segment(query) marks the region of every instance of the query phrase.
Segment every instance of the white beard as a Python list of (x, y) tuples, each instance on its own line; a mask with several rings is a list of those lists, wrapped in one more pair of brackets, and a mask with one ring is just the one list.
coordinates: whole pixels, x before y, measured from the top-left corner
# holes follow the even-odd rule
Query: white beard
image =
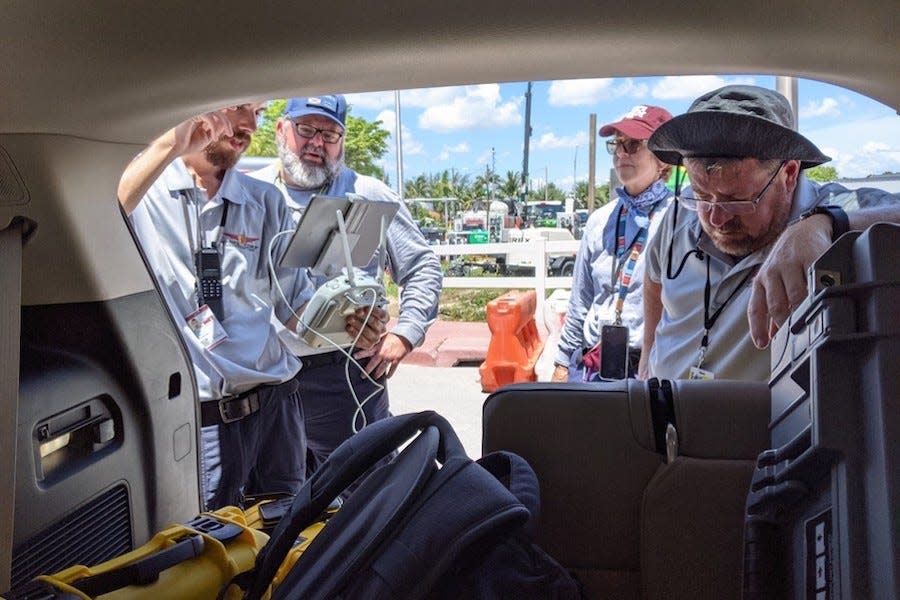
[(279, 135), (276, 140), (285, 178), (288, 183), (301, 189), (310, 189), (319, 188), (334, 177), (343, 167), (343, 147), (339, 157), (334, 161), (330, 161), (329, 156), (323, 156), (324, 165), (313, 165), (303, 162), (296, 153), (290, 150)]

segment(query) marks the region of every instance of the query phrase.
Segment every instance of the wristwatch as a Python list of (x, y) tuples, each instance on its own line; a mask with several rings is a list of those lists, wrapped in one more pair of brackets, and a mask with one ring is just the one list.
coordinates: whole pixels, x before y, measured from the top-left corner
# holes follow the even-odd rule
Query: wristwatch
[(831, 238), (833, 242), (850, 230), (848, 214), (840, 207), (835, 205), (819, 205), (801, 214), (798, 220), (803, 220), (811, 216), (818, 214), (823, 214), (827, 215), (831, 218), (832, 226), (832, 234)]

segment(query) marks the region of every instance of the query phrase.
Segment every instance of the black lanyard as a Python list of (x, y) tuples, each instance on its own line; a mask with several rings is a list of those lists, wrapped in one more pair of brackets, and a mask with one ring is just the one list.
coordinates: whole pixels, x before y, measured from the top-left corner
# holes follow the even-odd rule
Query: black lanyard
[[(204, 238), (200, 222), (200, 208), (195, 195), (195, 189), (180, 191), (184, 200), (183, 207), (183, 213), (186, 225), (189, 249), (193, 257), (193, 261), (198, 307), (208, 303), (204, 295), (201, 280), (203, 269), (202, 262), (202, 251), (215, 249), (221, 258), (222, 239), (230, 203), (226, 198), (222, 197), (223, 209), (219, 225), (218, 236), (215, 243), (207, 247), (204, 243)], [(187, 205), (190, 201), (195, 205), (197, 247), (195, 250), (190, 224), (190, 218)]]
[[(202, 229), (200, 225), (200, 208), (195, 195), (195, 189), (189, 190), (181, 190), (180, 194), (184, 200), (183, 207), (183, 213), (186, 225), (189, 249), (192, 254), (196, 254), (198, 250), (206, 247), (203, 240)], [(223, 206), (223, 210), (219, 225), (219, 231), (217, 239), (214, 245), (207, 246), (210, 248), (220, 245), (224, 230), (230, 203), (226, 198), (222, 198)], [(194, 247), (194, 240), (190, 225), (190, 219), (187, 206), (189, 203), (195, 205), (196, 226), (197, 244), (197, 248)]]
[(711, 316), (710, 313), (711, 290), (710, 271), (710, 256), (706, 252), (706, 278), (704, 290), (704, 332), (701, 344), (697, 368), (701, 368), (709, 345), (709, 333), (712, 328), (727, 305), (744, 286), (747, 281), (755, 271), (755, 268), (749, 269), (738, 285), (734, 288), (729, 296), (718, 308)]

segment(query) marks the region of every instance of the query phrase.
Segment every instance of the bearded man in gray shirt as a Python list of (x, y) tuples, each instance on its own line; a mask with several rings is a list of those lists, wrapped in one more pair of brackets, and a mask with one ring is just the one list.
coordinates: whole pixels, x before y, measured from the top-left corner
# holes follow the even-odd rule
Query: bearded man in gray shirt
[[(346, 100), (341, 94), (289, 99), (283, 117), (276, 123), (276, 137), (280, 161), (250, 175), (274, 184), (282, 191), (286, 203), (299, 218), (313, 195), (343, 196), (349, 193), (374, 201), (401, 203), (386, 233), (386, 266), (393, 280), (402, 288), (399, 315), (393, 327), (371, 348), (353, 351), (354, 358), (359, 361), (371, 378), (366, 377), (352, 366), (346, 371), (347, 357), (339, 350), (312, 347), (290, 332), (283, 332), (282, 341), (299, 357), (304, 367), (298, 375), (309, 446), (311, 453), (310, 470), (322, 462), (343, 441), (361, 427), (390, 415), (386, 379), (392, 376), (400, 362), (424, 340), (426, 330), (436, 318), (442, 282), (441, 264), (397, 195), (381, 181), (355, 172), (344, 164), (344, 143), (347, 107)], [(380, 257), (376, 255), (365, 269), (370, 275), (375, 275)]]

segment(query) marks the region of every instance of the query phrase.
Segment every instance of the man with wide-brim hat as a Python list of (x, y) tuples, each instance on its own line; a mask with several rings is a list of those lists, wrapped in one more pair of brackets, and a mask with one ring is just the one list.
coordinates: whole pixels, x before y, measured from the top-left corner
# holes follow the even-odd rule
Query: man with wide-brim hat
[(801, 171), (830, 160), (812, 142), (796, 132), (792, 108), (786, 98), (771, 89), (736, 84), (712, 91), (696, 99), (687, 112), (658, 127), (647, 145), (663, 162), (685, 165), (692, 186), (679, 191), (657, 235), (648, 244), (644, 290), (645, 338), (641, 377), (767, 380), (771, 371), (769, 353), (762, 350), (789, 314), (806, 296), (806, 269), (832, 242), (849, 229), (862, 229), (877, 221), (900, 221), (900, 197), (875, 189), (848, 190), (836, 184), (820, 185), (808, 180)]

